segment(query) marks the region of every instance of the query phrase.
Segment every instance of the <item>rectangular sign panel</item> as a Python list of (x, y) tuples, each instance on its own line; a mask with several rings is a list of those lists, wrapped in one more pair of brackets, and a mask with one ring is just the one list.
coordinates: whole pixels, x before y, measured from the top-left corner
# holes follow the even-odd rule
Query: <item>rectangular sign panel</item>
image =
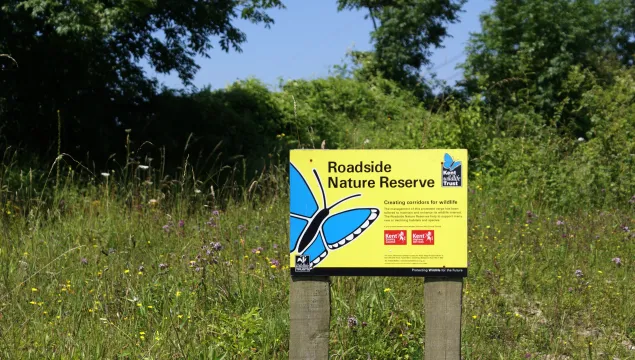
[(292, 150), (290, 154), (290, 266), (292, 275), (327, 276), (347, 275), (354, 276), (467, 276), (467, 149), (435, 149), (431, 150)]

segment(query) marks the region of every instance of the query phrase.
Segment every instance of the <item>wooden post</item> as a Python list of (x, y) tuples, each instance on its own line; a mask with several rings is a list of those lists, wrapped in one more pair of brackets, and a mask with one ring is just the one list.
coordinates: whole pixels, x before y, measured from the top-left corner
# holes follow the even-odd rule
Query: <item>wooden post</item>
[(302, 360), (307, 359), (318, 360), (328, 360), (329, 342), (330, 302), (330, 277), (318, 276), (292, 276), (290, 283), (290, 339), (289, 360)]
[(462, 300), (462, 292), (463, 278), (457, 278), (431, 277), (426, 277), (424, 281), (425, 331), (425, 337), (424, 354), (425, 360), (459, 360), (461, 355), (461, 322)]

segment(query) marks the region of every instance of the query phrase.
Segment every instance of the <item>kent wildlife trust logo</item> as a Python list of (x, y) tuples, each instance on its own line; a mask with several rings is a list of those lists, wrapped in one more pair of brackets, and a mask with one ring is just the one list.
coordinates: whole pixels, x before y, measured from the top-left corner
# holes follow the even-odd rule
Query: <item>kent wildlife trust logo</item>
[(414, 245), (434, 245), (434, 230), (413, 230), (411, 236), (411, 243)]
[(407, 237), (406, 235), (407, 231), (405, 230), (384, 230), (384, 245), (406, 245), (407, 243)]
[(444, 160), (442, 163), (442, 187), (462, 187), (462, 165), (461, 161), (455, 160), (446, 152), (444, 156)]

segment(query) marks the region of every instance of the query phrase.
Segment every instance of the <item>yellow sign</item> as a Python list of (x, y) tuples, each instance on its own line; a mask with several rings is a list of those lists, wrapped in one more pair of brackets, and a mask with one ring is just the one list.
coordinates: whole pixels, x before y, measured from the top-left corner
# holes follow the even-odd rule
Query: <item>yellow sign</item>
[(312, 275), (443, 276), (467, 276), (467, 177), (468, 155), (465, 149), (429, 150), (291, 150), (290, 157), (290, 265), (292, 275)]

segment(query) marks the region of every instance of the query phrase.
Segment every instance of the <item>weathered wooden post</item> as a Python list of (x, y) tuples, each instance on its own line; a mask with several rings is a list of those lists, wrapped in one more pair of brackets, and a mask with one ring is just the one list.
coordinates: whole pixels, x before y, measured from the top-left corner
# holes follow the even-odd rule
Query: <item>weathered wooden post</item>
[(462, 302), (462, 278), (426, 277), (424, 281), (425, 330), (424, 351), (426, 360), (447, 359), (460, 359), (461, 349), (461, 324)]
[(289, 220), (290, 254), (290, 359), (328, 359), (330, 311), (330, 276), (411, 276), (424, 277), (425, 323), (425, 360), (460, 359), (461, 337), (462, 278), (467, 276), (467, 178), (467, 150), (292, 150), (290, 156), (290, 216)]
[(292, 277), (290, 285), (290, 340), (289, 359), (328, 359), (329, 341), (330, 307), (330, 281), (328, 277)]

